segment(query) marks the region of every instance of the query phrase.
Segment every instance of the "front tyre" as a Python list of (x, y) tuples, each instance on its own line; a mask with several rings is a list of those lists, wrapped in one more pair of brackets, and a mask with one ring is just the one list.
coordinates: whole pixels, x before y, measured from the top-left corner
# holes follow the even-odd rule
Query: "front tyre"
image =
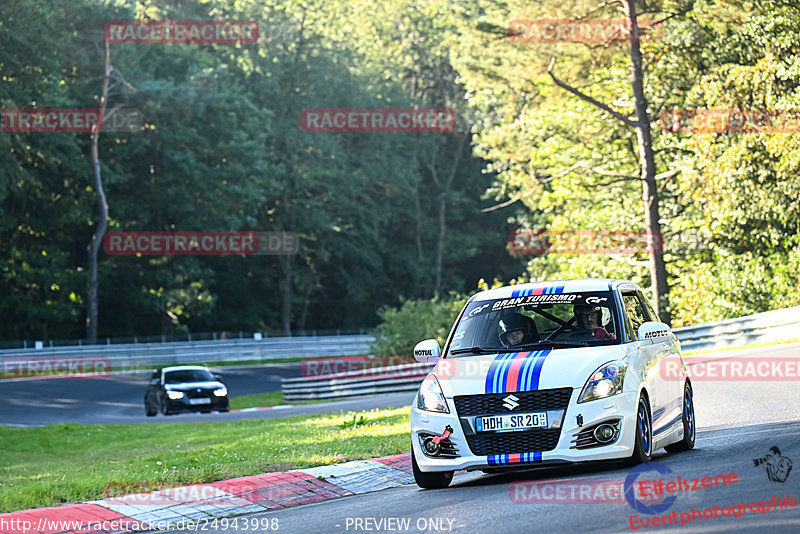
[(652, 429), (652, 419), (649, 404), (643, 393), (640, 397), (637, 407), (636, 433), (634, 450), (631, 456), (626, 463), (631, 466), (634, 466), (651, 460), (653, 440)]
[(440, 489), (448, 487), (452, 480), (454, 472), (453, 471), (445, 472), (434, 472), (428, 473), (420, 471), (416, 460), (414, 451), (412, 446), (412, 468), (415, 481), (418, 486), (425, 489)]
[(669, 453), (689, 450), (693, 448), (695, 443), (695, 419), (692, 390), (690, 385), (687, 381), (684, 388), (683, 405), (683, 417), (682, 415), (684, 434), (683, 439), (678, 442), (668, 445), (665, 448)]

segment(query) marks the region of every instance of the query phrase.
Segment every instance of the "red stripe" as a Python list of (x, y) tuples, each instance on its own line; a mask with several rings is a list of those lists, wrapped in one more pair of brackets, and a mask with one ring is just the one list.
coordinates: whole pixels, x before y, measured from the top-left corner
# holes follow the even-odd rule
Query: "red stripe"
[(516, 356), (509, 367), (505, 390), (507, 392), (514, 392), (518, 391), (517, 386), (517, 382), (520, 370), (525, 359), (530, 353), (530, 352), (521, 352)]
[(544, 287), (539, 287), (541, 288), (534, 288), (532, 291), (531, 295), (542, 295), (544, 290)]
[(510, 454), (509, 457), (509, 463), (521, 463), (521, 455), (522, 454), (519, 453), (515, 454)]

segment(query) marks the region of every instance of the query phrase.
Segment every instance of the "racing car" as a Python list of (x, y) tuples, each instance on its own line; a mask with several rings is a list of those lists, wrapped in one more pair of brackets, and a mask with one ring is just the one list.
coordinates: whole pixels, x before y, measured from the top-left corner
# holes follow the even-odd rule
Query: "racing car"
[[(412, 467), (416, 483), (423, 488), (447, 488), (457, 470), (492, 472), (570, 462), (621, 460), (631, 465), (649, 461), (654, 451), (665, 447), (668, 452), (693, 449), (695, 441), (695, 421), (692, 389), (677, 336), (659, 318), (640, 287), (628, 281), (609, 279), (575, 279), (508, 286), (480, 292), (470, 298), (455, 322), (442, 351), (436, 339), (418, 343), (413, 351), (416, 361), (437, 363), (419, 387), (411, 408)], [(666, 363), (671, 363), (670, 373), (664, 373)]]
[(144, 397), (145, 412), (147, 416), (154, 416), (160, 411), (165, 415), (170, 415), (181, 412), (198, 412), (209, 413), (213, 411), (228, 412), (229, 408), (228, 390), (222, 381), (222, 377), (214, 374), (206, 367), (185, 365), (167, 367), (154, 371)]

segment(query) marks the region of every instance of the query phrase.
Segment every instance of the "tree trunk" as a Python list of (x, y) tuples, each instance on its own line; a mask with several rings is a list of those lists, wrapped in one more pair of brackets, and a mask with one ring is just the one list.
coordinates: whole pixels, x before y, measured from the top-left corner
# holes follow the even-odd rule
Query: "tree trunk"
[[(99, 283), (98, 276), (98, 258), (99, 250), (108, 226), (108, 217), (109, 213), (108, 206), (102, 183), (98, 148), (100, 131), (100, 125), (96, 125), (91, 135), (91, 155), (94, 178), (94, 186), (97, 193), (100, 220), (88, 249), (89, 253), (88, 286), (88, 305), (86, 321), (86, 334), (87, 342), (91, 344), (96, 343), (97, 337), (99, 308), (98, 287)], [(105, 46), (104, 71), (100, 104), (100, 117), (105, 118), (106, 114), (110, 73), (110, 52), (109, 45), (106, 41)]]
[[(446, 215), (448, 196), (462, 156), (464, 144), (469, 135), (464, 133), (459, 143), (449, 175), (442, 189), (439, 204), (439, 228), (435, 261), (435, 267), (434, 298), (438, 298), (440, 294), (442, 287), (443, 256), (446, 236)], [(431, 165), (433, 175), (436, 182), (435, 164), (435, 160)]]
[(643, 83), (642, 57), (639, 42), (639, 31), (634, 0), (626, 0), (626, 14), (631, 25), (630, 51), (633, 93), (637, 123), (636, 128), (641, 167), (645, 219), (650, 245), (649, 249), (651, 281), (655, 290), (657, 311), (662, 321), (669, 325), (671, 321), (669, 307), (669, 288), (667, 282), (666, 268), (661, 245), (661, 231), (659, 211), (659, 201), (655, 176), (656, 170), (646, 96), (644, 92)]
[(283, 335), (287, 337), (291, 336), (292, 293), (291, 283), (292, 277), (292, 260), (293, 256), (289, 255), (278, 256), (283, 274), (283, 278), (279, 283), (281, 298), (281, 318)]

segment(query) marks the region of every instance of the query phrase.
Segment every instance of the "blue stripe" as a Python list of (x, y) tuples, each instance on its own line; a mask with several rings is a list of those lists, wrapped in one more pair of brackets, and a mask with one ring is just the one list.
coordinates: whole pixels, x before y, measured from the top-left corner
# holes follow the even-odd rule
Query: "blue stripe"
[(486, 393), (494, 393), (499, 392), (500, 385), (499, 378), (503, 373), (503, 368), (504, 362), (512, 353), (507, 353), (497, 356), (491, 365), (489, 375), (491, 378), (491, 383), (487, 383), (487, 389)]
[(653, 430), (653, 435), (655, 435), (665, 430), (666, 430), (674, 424), (681, 420), (683, 415), (679, 413), (679, 415), (657, 429)]
[(542, 452), (534, 452), (533, 455), (534, 455), (534, 459), (533, 461), (537, 463), (540, 462), (542, 462)]
[(542, 367), (545, 360), (551, 351), (549, 350), (545, 350), (541, 352), (541, 356), (537, 358), (534, 367), (530, 381), (530, 385), (529, 390), (539, 390), (539, 384)]
[(535, 351), (530, 354), (526, 359), (524, 363), (524, 367), (521, 374), (522, 375), (520, 383), (519, 391), (528, 391), (534, 362), (539, 355), (541, 351)]
[(492, 386), (498, 362), (501, 357), (497, 356), (492, 362), (489, 370), (486, 377), (485, 386), (485, 393), (492, 393)]

